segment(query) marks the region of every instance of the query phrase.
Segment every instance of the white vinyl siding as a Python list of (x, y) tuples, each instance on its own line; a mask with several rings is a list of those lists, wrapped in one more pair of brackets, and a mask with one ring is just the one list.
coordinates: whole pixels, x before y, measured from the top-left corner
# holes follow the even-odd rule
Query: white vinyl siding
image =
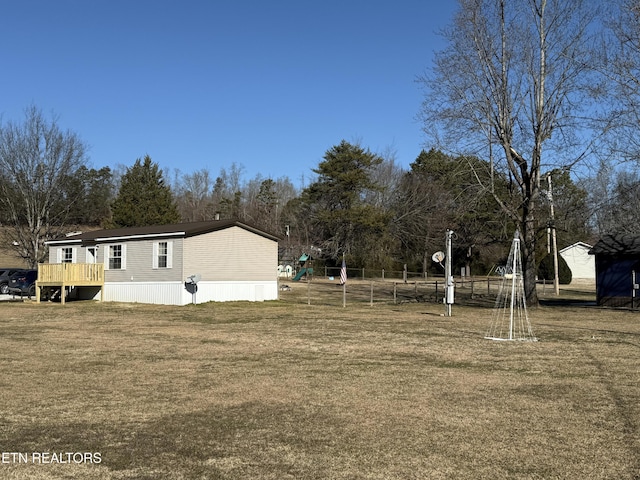
[(121, 282), (106, 282), (104, 301), (131, 302), (172, 305), (184, 305), (191, 304), (194, 300), (198, 303), (215, 301), (219, 302), (230, 301), (257, 301), (274, 300), (278, 299), (277, 282), (198, 282), (198, 292), (194, 296), (186, 290), (182, 281), (147, 282), (125, 281)]
[(152, 269), (160, 269), (164, 268), (171, 269), (173, 266), (173, 241), (160, 241), (153, 243), (152, 264)]
[(595, 260), (595, 255), (589, 255), (589, 252), (592, 247), (584, 242), (578, 242), (570, 246), (566, 247), (559, 251), (560, 254), (571, 270), (573, 280), (583, 279), (586, 280), (595, 280), (596, 275)]

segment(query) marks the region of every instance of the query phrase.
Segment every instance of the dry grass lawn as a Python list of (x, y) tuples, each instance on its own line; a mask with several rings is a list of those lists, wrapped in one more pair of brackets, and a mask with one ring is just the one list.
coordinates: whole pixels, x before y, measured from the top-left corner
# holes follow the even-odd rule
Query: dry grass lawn
[[(490, 308), (454, 305), (453, 318), (442, 317), (443, 305), (430, 303), (360, 303), (341, 308), (341, 293), (330, 302), (306, 305), (306, 285), (298, 284), (279, 301), (257, 304), (237, 303), (176, 307), (80, 302), (60, 304), (0, 303), (0, 479), (555, 479), (640, 479), (640, 313), (571, 305), (547, 305), (530, 312), (531, 323), (540, 342), (495, 342), (482, 338), (492, 316)], [(65, 453), (97, 452), (100, 463), (77, 463)], [(47, 464), (33, 454), (48, 453)], [(67, 463), (52, 463), (53, 454)]]

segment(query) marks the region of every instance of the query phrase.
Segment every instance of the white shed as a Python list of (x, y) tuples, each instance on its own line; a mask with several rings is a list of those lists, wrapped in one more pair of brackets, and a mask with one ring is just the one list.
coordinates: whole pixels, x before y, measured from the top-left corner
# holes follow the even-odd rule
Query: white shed
[(592, 246), (582, 242), (577, 242), (558, 251), (571, 270), (573, 280), (595, 280), (595, 259), (593, 255), (589, 255)]

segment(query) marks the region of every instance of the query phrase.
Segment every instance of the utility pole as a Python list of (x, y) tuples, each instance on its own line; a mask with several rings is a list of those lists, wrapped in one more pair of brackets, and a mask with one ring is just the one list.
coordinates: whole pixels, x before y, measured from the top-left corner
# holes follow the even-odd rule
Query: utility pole
[(560, 295), (559, 294), (559, 275), (558, 260), (557, 243), (555, 223), (554, 210), (554, 205), (552, 187), (552, 182), (551, 173), (547, 174), (548, 186), (548, 197), (550, 204), (550, 222), (552, 242), (553, 252), (554, 274), (554, 291), (556, 296)]
[(445, 294), (446, 314), (447, 318), (452, 316), (451, 306), (454, 302), (454, 278), (452, 272), (452, 240), (453, 230), (446, 230), (446, 243), (445, 266)]

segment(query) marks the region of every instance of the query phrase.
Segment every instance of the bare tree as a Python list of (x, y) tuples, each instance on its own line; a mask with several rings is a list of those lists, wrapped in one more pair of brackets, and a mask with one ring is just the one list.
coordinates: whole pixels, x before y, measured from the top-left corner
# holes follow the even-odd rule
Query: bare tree
[(208, 169), (204, 168), (191, 174), (187, 174), (183, 175), (175, 187), (178, 206), (181, 217), (184, 221), (203, 221), (213, 219), (215, 212), (212, 212), (212, 201), (211, 194), (213, 187), (213, 179)]
[(414, 260), (413, 269), (419, 264), (425, 274), (432, 254), (441, 249), (445, 230), (453, 226), (448, 223), (448, 217), (445, 212), (450, 212), (454, 206), (453, 198), (440, 183), (428, 181), (410, 171), (406, 173), (392, 205), (394, 214), (391, 228), (394, 236), (399, 240), (401, 257), (405, 262)]
[(617, 160), (624, 162), (629, 160), (640, 164), (640, 141), (637, 134), (640, 121), (640, 0), (613, 0), (607, 3), (607, 25), (609, 34), (608, 53), (601, 67), (604, 74), (613, 81), (612, 86), (608, 91), (610, 95), (610, 105), (613, 105), (611, 116), (614, 120), (611, 125), (608, 145), (610, 155)]
[(370, 176), (371, 180), (378, 188), (368, 190), (364, 192), (364, 201), (376, 207), (385, 208), (389, 206), (395, 198), (405, 172), (402, 167), (397, 161), (396, 156), (396, 152), (390, 146), (378, 154), (382, 159), (382, 162), (371, 167)]
[[(404, 262), (421, 263), (424, 273), (431, 265), (431, 255), (444, 247), (445, 232), (452, 228), (456, 234), (455, 251), (465, 253), (455, 258), (455, 267), (470, 266), (474, 257), (474, 270), (487, 267), (480, 262), (490, 261), (494, 263), (498, 260), (492, 252), (501, 248), (494, 248), (494, 244), (504, 240), (504, 231), (506, 227), (505, 216), (500, 214), (499, 208), (488, 191), (483, 188), (480, 181), (485, 182), (489, 175), (488, 162), (464, 156), (453, 157), (432, 149), (428, 152), (422, 151), (405, 174), (393, 204), (394, 214), (393, 229), (395, 234), (402, 243)], [(504, 203), (510, 201), (504, 178), (496, 181), (496, 192)]]
[(34, 105), (25, 109), (25, 121), (21, 124), (9, 122), (0, 127), (0, 204), (11, 227), (8, 232), (10, 242), (32, 268), (45, 259), (47, 253), (43, 242), (62, 233), (69, 207), (76, 199), (64, 197), (63, 184), (80, 166), (84, 165), (86, 146), (75, 133), (69, 131), (63, 132), (59, 127), (55, 117), (48, 122)]
[(232, 218), (244, 220), (242, 209), (242, 192), (244, 184), (243, 176), (244, 168), (243, 166), (234, 162), (229, 169), (221, 168), (218, 176), (215, 180), (212, 192), (213, 209), (216, 215), (220, 215), (224, 218)]
[(594, 227), (600, 235), (609, 234), (621, 234), (640, 235), (640, 170), (637, 168), (625, 171), (616, 171), (609, 166), (603, 165), (597, 176), (591, 179), (587, 184), (592, 210)]
[[(597, 17), (599, 2), (583, 0), (459, 0), (460, 7), (450, 28), (442, 32), (449, 45), (436, 55), (433, 75), (419, 79), (428, 90), (422, 111), (426, 133), (445, 148), (468, 154), (489, 157), (493, 168), (510, 178), (515, 184), (519, 199), (515, 206), (504, 203), (495, 195), (503, 210), (519, 227), (523, 245), (526, 298), (529, 304), (537, 305), (535, 246), (538, 226), (537, 209), (540, 194), (541, 168), (563, 167), (570, 168), (585, 157), (587, 152), (583, 135), (591, 107), (590, 98), (595, 83), (591, 26)], [(489, 181), (483, 186), (492, 191), (493, 187)]]

